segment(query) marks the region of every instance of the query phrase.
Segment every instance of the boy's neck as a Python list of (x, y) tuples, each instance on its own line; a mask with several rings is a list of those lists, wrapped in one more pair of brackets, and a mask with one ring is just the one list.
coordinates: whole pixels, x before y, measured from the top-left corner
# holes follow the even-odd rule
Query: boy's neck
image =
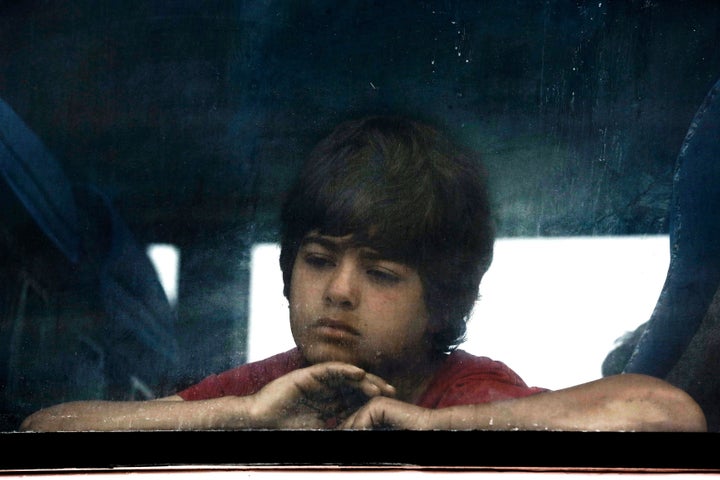
[(397, 393), (395, 398), (408, 403), (415, 404), (420, 398), (426, 390), (441, 364), (444, 357), (443, 355), (431, 355), (428, 359), (416, 361), (411, 365), (404, 364), (402, 372), (395, 375), (389, 374), (383, 378), (395, 387)]

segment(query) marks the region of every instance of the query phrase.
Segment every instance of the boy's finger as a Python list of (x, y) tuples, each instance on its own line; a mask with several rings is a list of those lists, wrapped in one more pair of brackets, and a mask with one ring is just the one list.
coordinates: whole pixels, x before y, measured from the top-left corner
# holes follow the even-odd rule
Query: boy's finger
[(360, 381), (366, 376), (366, 372), (362, 369), (353, 365), (333, 362), (329, 363), (317, 364), (308, 368), (311, 372), (312, 377), (317, 381), (330, 386), (335, 386), (352, 381)]
[(383, 381), (379, 382), (366, 377), (358, 381), (348, 381), (349, 385), (363, 392), (368, 397), (382, 396), (393, 397), (395, 396), (395, 388)]
[(382, 378), (378, 376), (367, 372), (363, 380), (367, 381), (374, 385), (378, 387), (382, 395), (387, 396), (394, 397), (396, 393), (396, 389)]
[(380, 395), (385, 396), (394, 397), (396, 393), (396, 389), (379, 376), (369, 373), (354, 365), (337, 362), (326, 362), (328, 363), (314, 365), (311, 369), (313, 378), (327, 387), (336, 388), (342, 385), (348, 385), (360, 390), (367, 396), (372, 397)]
[(359, 389), (368, 396), (372, 397), (380, 395), (394, 397), (396, 393), (395, 388), (380, 377), (349, 364), (332, 364), (327, 366), (329, 367), (328, 373), (337, 375), (332, 379), (342, 379), (343, 383), (354, 386)]

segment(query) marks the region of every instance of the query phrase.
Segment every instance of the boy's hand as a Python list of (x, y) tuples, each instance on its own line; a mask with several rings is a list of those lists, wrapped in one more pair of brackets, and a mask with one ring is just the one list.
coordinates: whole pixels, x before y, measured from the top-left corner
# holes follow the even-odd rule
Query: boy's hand
[(333, 422), (341, 422), (367, 402), (369, 398), (381, 396), (393, 397), (396, 390), (381, 378), (353, 365), (339, 362), (327, 362), (294, 371), (271, 382), (253, 396), (252, 418), (259, 428), (300, 429), (322, 429), (335, 426)]
[(347, 418), (338, 428), (343, 429), (389, 429), (422, 430), (440, 428), (433, 423), (435, 411), (390, 398), (377, 397), (371, 400)]

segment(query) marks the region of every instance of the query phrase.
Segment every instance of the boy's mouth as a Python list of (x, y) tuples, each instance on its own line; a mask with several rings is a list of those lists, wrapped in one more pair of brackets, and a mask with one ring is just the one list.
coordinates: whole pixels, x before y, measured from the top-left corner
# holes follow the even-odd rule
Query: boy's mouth
[(360, 332), (356, 329), (347, 323), (342, 321), (325, 317), (318, 320), (315, 325), (316, 329), (325, 335), (333, 337), (344, 338), (348, 336), (359, 336)]

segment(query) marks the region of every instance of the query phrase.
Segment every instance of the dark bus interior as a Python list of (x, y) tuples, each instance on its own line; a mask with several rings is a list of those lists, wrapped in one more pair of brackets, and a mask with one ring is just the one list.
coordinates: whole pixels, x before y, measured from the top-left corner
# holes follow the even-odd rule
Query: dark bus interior
[[(256, 243), (276, 241), (278, 207), (298, 165), (315, 141), (341, 120), (369, 113), (402, 113), (441, 124), (482, 155), (490, 173), (500, 237), (669, 234), (672, 264), (652, 318), (607, 357), (606, 372), (636, 371), (666, 378), (690, 392), (705, 409), (710, 430), (720, 431), (720, 299), (720, 144), (720, 2), (692, 0), (564, 1), (493, 0), (395, 1), (264, 0), (150, 1), (0, 1), (0, 431), (14, 431), (26, 415), (43, 406), (75, 399), (144, 399), (165, 396), (206, 376), (246, 361), (250, 248)], [(181, 254), (177, 302), (170, 302), (145, 251), (150, 244), (172, 244)]]

